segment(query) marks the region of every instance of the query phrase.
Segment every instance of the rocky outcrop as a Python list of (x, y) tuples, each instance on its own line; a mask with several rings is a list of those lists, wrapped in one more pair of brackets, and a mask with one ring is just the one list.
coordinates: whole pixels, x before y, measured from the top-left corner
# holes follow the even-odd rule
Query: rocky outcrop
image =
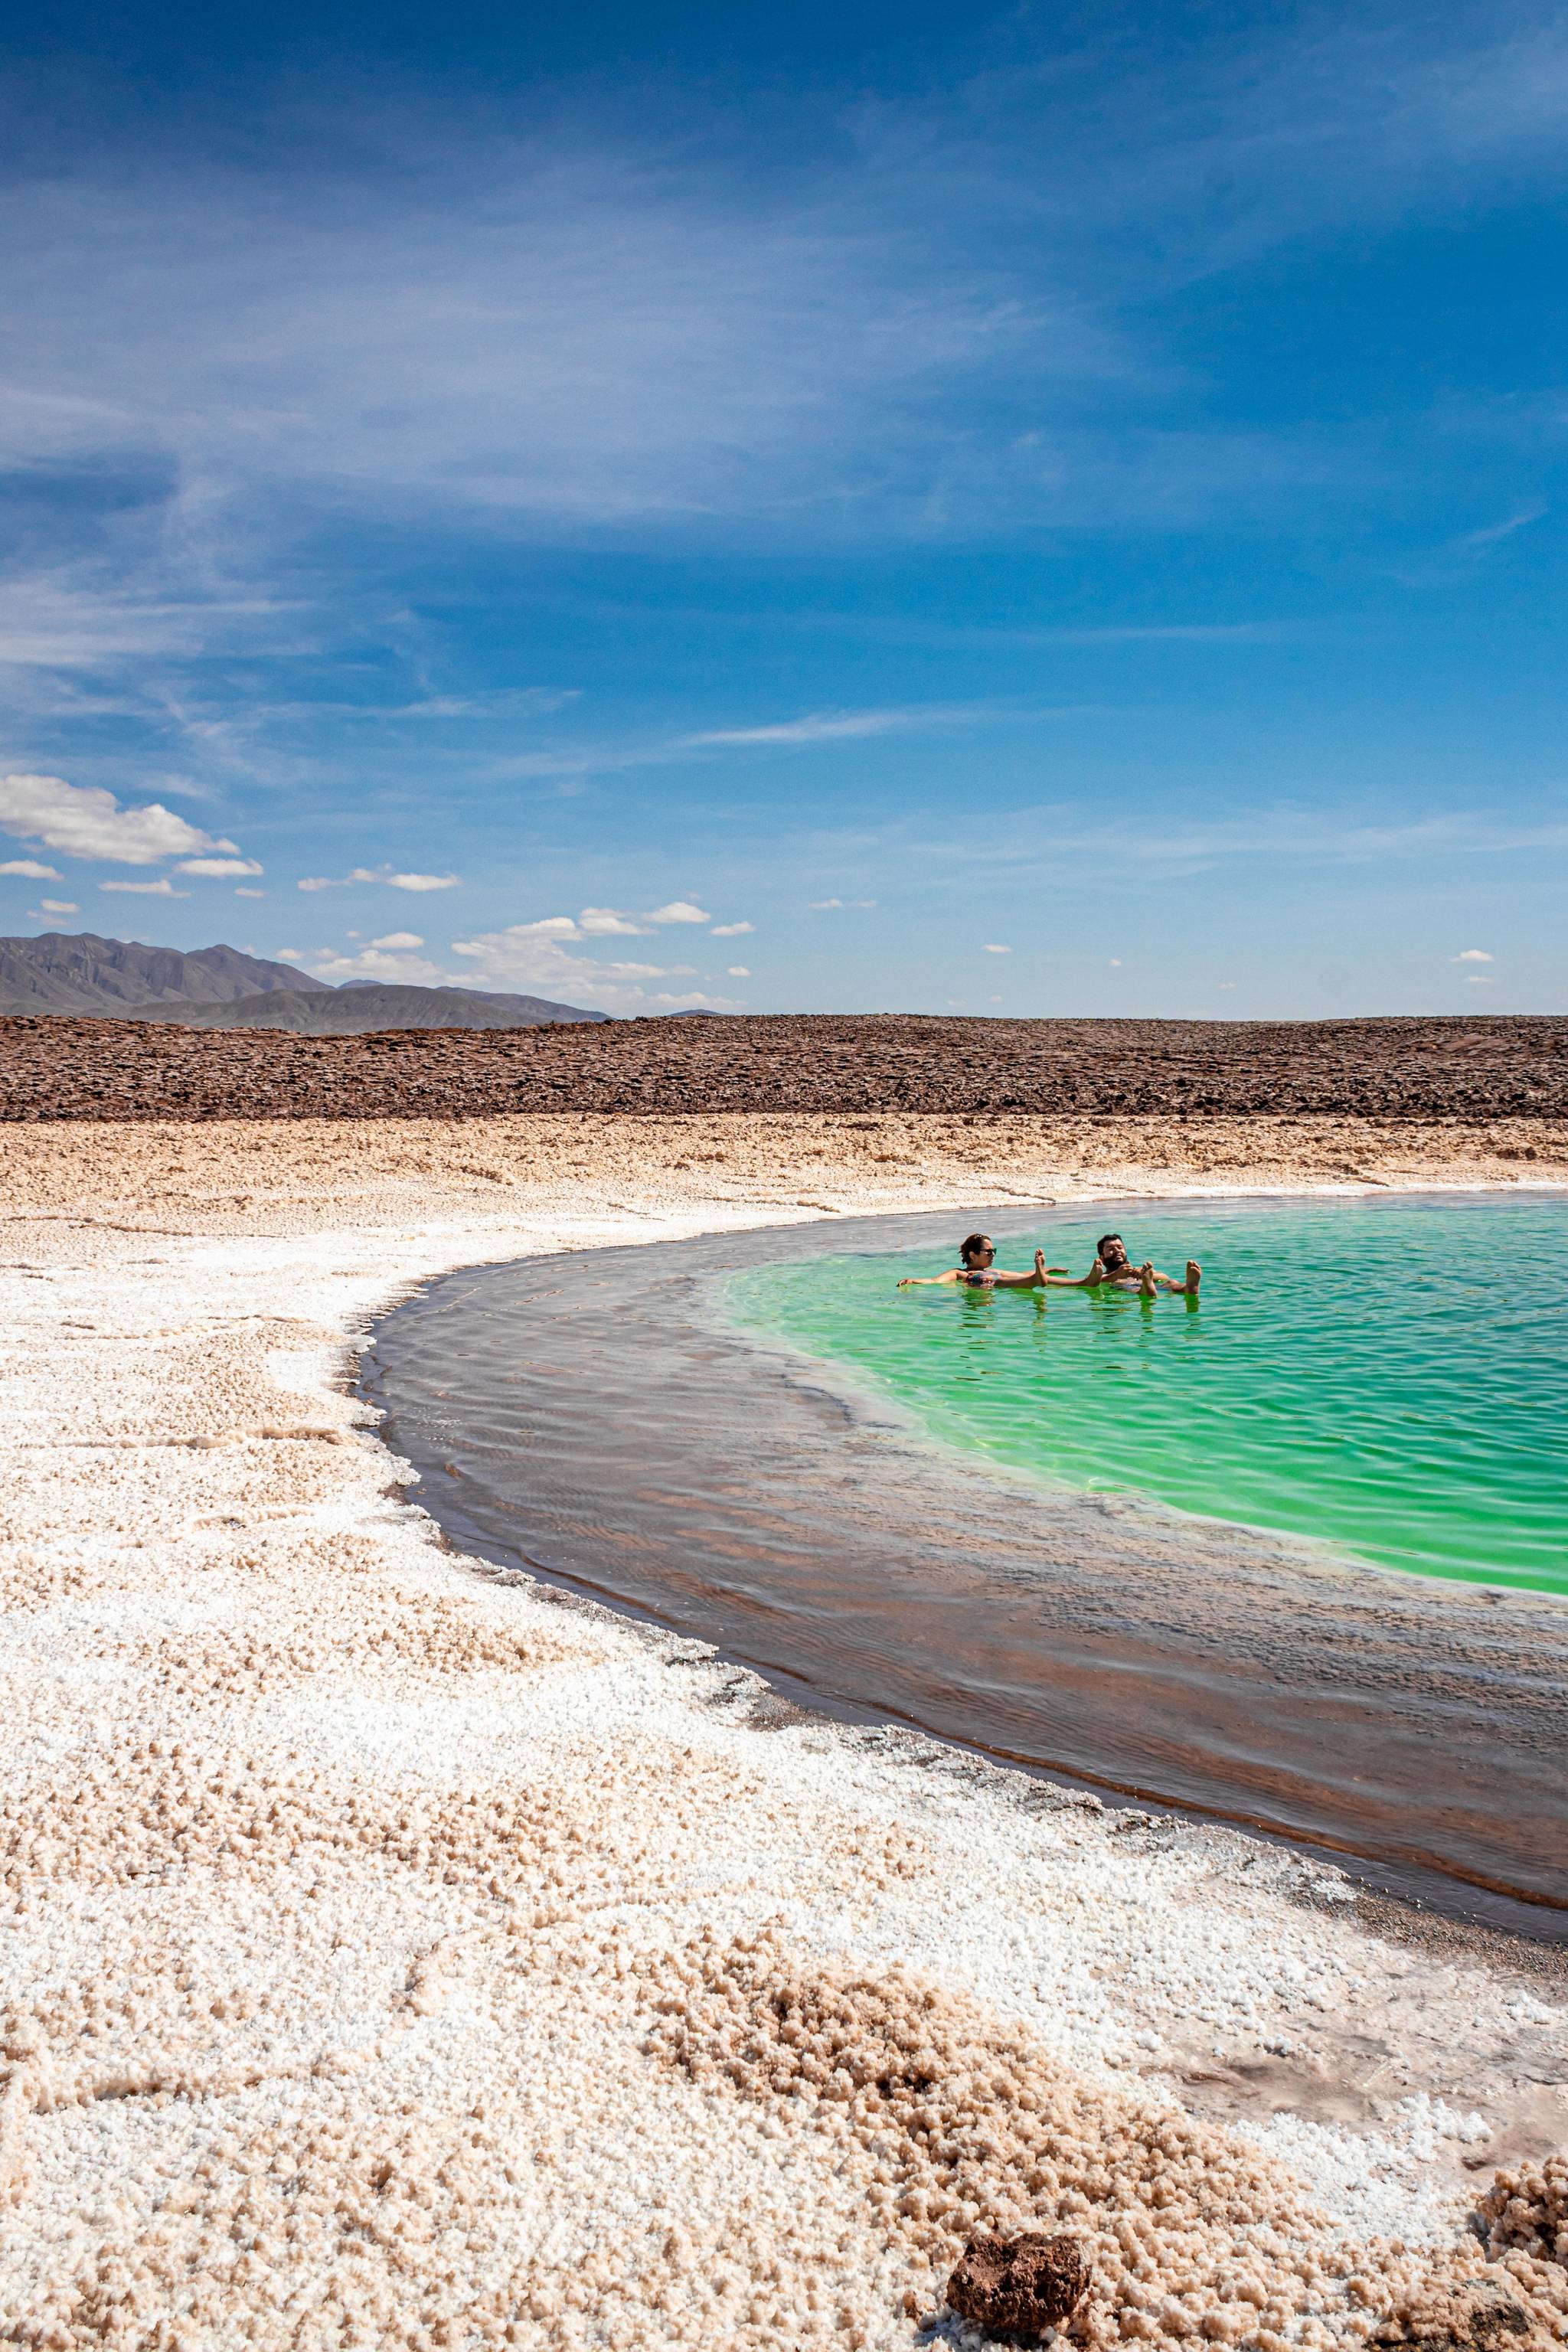
[(1038, 2343), (1047, 2331), (1069, 2316), (1086, 2294), (1093, 2273), (1080, 2242), (1070, 2235), (1027, 2232), (1013, 2236), (982, 2235), (971, 2240), (948, 2282), (947, 2297), (952, 2309), (998, 2339), (1027, 2346)]

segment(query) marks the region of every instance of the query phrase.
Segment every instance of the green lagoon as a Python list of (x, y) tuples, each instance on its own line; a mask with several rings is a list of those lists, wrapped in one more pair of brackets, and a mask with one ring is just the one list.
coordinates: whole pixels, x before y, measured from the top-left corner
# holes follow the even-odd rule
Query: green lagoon
[(1027, 1270), (1037, 1241), (1051, 1264), (1086, 1270), (1099, 1233), (1120, 1227), (1136, 1262), (1146, 1255), (1179, 1280), (1189, 1255), (1204, 1263), (1202, 1303), (1110, 1293), (896, 1289), (899, 1274), (935, 1274), (957, 1255), (829, 1255), (731, 1276), (724, 1308), (738, 1328), (815, 1360), (900, 1408), (931, 1437), (953, 1451), (955, 1475), (977, 1457), (1072, 1488), (1139, 1494), (1183, 1510), (1310, 1538), (1383, 1568), (1568, 1593), (1568, 1201), (1526, 1198), (1253, 1204), (1169, 1203), (1043, 1214), (1037, 1226), (998, 1234), (998, 1265)]

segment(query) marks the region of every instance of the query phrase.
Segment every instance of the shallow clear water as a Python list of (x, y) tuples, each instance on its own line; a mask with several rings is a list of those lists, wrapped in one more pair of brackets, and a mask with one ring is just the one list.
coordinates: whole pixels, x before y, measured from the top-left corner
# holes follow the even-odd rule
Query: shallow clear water
[[(1387, 1568), (1568, 1593), (1568, 1202), (1530, 1202), (1279, 1204), (1267, 1217), (1186, 1203), (1126, 1210), (1121, 1217), (1131, 1252), (1180, 1278), (1188, 1255), (1204, 1263), (1202, 1300), (1064, 1291), (1017, 1293), (895, 1287), (900, 1273), (933, 1274), (956, 1259), (879, 1251), (768, 1265), (731, 1277), (724, 1301), (737, 1326), (839, 1367), (899, 1404), (944, 1444), (1081, 1490), (1136, 1491), (1187, 1511), (1314, 1538)], [(998, 1262), (1027, 1270), (1037, 1238), (1051, 1264), (1085, 1271), (1107, 1222), (1103, 1211), (1074, 1225), (1060, 1217), (1008, 1236)]]

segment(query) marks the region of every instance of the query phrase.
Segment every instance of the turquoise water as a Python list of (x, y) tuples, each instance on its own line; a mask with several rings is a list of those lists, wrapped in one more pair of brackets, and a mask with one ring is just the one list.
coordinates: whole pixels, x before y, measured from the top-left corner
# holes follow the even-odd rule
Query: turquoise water
[(935, 1274), (957, 1259), (876, 1253), (780, 1264), (731, 1276), (725, 1305), (739, 1326), (846, 1370), (900, 1406), (943, 1444), (1080, 1490), (1136, 1491), (1186, 1511), (1313, 1538), (1386, 1568), (1568, 1593), (1568, 1202), (1293, 1203), (1262, 1208), (1169, 1203), (1048, 1221), (999, 1238), (998, 1265), (1027, 1270), (1037, 1241), (1050, 1264), (1086, 1271), (1097, 1235), (1119, 1221), (1135, 1261), (1147, 1256), (1179, 1280), (1189, 1255), (1204, 1264), (1202, 1301), (1067, 1291), (1014, 1293), (895, 1288), (899, 1274)]

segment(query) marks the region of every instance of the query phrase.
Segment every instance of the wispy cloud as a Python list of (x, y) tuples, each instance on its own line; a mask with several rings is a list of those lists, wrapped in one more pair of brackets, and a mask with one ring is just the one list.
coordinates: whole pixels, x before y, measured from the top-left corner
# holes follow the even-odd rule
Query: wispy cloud
[(679, 739), (677, 749), (796, 747), (878, 737), (892, 733), (991, 724), (1008, 719), (1063, 715), (1058, 712), (1021, 711), (990, 703), (942, 705), (930, 704), (836, 712), (815, 713), (779, 722), (708, 730)]
[(342, 877), (310, 877), (300, 878), (296, 887), (301, 891), (310, 893), (360, 885), (384, 886), (415, 893), (439, 891), (460, 887), (460, 877), (455, 874), (437, 875), (394, 870), (389, 865), (375, 868), (356, 867)]
[(1285, 806), (1241, 818), (1195, 822), (1187, 825), (1127, 827), (1083, 824), (1079, 811), (1069, 807), (1045, 807), (1012, 814), (1008, 841), (994, 842), (961, 835), (931, 838), (917, 845), (921, 857), (982, 866), (1026, 862), (1036, 871), (1070, 861), (1115, 859), (1121, 869), (1166, 867), (1184, 871), (1235, 860), (1259, 859), (1272, 863), (1355, 864), (1397, 858), (1489, 856), (1568, 849), (1568, 821), (1518, 823), (1484, 812), (1458, 812), (1378, 824), (1360, 821), (1336, 810)]
[(166, 877), (155, 880), (136, 882), (112, 879), (101, 882), (97, 886), (101, 891), (166, 898), (185, 898), (192, 895), (188, 892), (176, 889)]

